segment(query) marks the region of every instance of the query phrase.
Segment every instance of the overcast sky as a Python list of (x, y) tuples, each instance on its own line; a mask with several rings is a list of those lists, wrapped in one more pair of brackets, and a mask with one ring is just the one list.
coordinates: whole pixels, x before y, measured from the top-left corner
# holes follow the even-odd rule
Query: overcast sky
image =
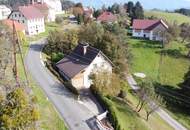
[[(173, 9), (185, 7), (186, 8), (190, 8), (190, 0), (139, 0), (141, 2), (145, 9), (151, 9), (156, 8), (165, 10), (166, 9), (173, 10)], [(96, 8), (98, 8), (102, 6), (103, 4), (108, 5), (110, 5), (116, 2), (119, 3), (124, 3), (129, 1), (127, 0), (73, 0), (71, 1), (79, 2), (83, 3), (86, 6), (92, 6)], [(137, 0), (130, 0), (136, 2)]]

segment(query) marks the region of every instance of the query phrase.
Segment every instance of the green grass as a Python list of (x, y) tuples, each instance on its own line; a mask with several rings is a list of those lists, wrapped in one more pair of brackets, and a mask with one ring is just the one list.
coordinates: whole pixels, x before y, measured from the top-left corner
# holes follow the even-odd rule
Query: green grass
[(168, 22), (172, 24), (174, 21), (177, 21), (178, 24), (181, 24), (185, 22), (188, 23), (190, 23), (190, 17), (177, 13), (170, 13), (159, 11), (145, 11), (145, 16), (148, 17), (154, 16), (158, 18), (160, 18), (167, 21)]
[[(30, 86), (32, 89), (34, 96), (36, 96), (37, 100), (37, 103), (40, 114), (40, 118), (39, 122), (40, 126), (40, 130), (67, 130), (66, 126), (65, 126), (64, 122), (56, 111), (52, 103), (48, 101), (46, 96), (43, 91), (35, 82), (32, 78), (30, 74), (28, 74), (28, 78), (30, 83)], [(19, 55), (17, 55), (18, 69), (19, 78), (23, 81), (25, 80), (24, 71), (22, 64), (21, 59)], [(28, 50), (29, 46), (28, 42), (22, 44), (22, 49), (24, 56), (25, 57)]]
[(129, 92), (130, 88), (128, 86), (126, 82), (123, 86), (123, 89), (126, 90), (127, 94), (126, 100), (127, 102), (122, 101), (115, 98), (111, 99), (108, 100), (111, 101), (113, 108), (114, 111), (118, 120), (118, 122), (122, 130), (174, 130), (164, 121), (155, 113), (151, 114), (148, 121), (146, 121), (146, 114), (144, 109), (142, 109), (138, 114), (136, 111), (136, 105), (138, 104), (138, 100), (136, 96), (135, 96)]
[(180, 54), (178, 58), (174, 57), (171, 55), (167, 55), (163, 56), (162, 61), (161, 63), (160, 57), (161, 59), (160, 53), (161, 49), (159, 43), (156, 43), (151, 41), (134, 39), (130, 39), (128, 42), (131, 49), (131, 52), (133, 56), (132, 60), (132, 64), (130, 67), (130, 69), (132, 73), (139, 72), (145, 73), (147, 76), (155, 81), (160, 83), (164, 85), (167, 85), (177, 87), (177, 85), (183, 81), (184, 74), (187, 72), (190, 64), (189, 60), (183, 57), (184, 56), (186, 55), (188, 51), (186, 47), (182, 44), (180, 44), (176, 42), (172, 42), (166, 49), (170, 49), (172, 53), (172, 51), (176, 51)]
[(113, 104), (115, 108), (115, 112), (118, 119), (119, 123), (121, 127), (121, 129), (126, 130), (148, 130), (148, 129), (142, 121), (141, 119), (136, 112), (132, 110), (132, 108), (128, 105), (121, 102), (119, 102), (116, 100), (112, 100), (112, 106)]
[[(157, 82), (162, 84), (163, 85), (167, 85), (175, 87), (179, 87), (178, 86), (179, 83), (183, 82), (183, 79), (185, 72), (186, 74), (190, 65), (190, 60), (186, 58), (182, 57), (187, 54), (188, 50), (185, 46), (184, 44), (173, 42), (166, 48), (172, 50), (177, 50), (177, 53), (178, 51), (180, 55), (178, 58), (174, 57), (171, 55), (167, 55), (163, 56), (162, 62), (160, 64), (160, 54), (157, 52), (160, 52), (161, 48), (159, 48), (159, 44), (156, 43), (151, 41), (141, 40), (135, 39), (131, 39), (128, 41), (130, 47), (132, 51), (131, 51), (133, 55), (132, 63), (130, 67), (130, 69), (131, 73), (140, 72), (144, 73), (148, 76), (147, 77), (152, 79)], [(185, 126), (190, 129), (190, 117), (179, 112), (174, 112), (172, 113), (170, 112), (173, 117), (180, 122)]]

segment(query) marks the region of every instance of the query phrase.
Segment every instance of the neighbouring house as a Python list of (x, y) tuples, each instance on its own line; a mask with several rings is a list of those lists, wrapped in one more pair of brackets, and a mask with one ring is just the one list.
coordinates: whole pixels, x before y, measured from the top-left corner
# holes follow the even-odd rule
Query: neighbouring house
[(113, 23), (117, 22), (117, 16), (113, 14), (110, 12), (105, 11), (105, 12), (102, 13), (97, 19), (98, 22), (109, 23)]
[(88, 7), (84, 7), (83, 9), (84, 11), (84, 15), (85, 17), (93, 19), (93, 12), (94, 12), (92, 8)]
[(163, 36), (164, 32), (168, 29), (168, 25), (162, 20), (144, 20), (136, 19), (133, 21), (132, 30), (132, 36), (135, 37), (139, 38), (143, 38), (156, 41), (161, 41), (163, 40)]
[(78, 90), (83, 90), (87, 89), (91, 86), (92, 82), (90, 78), (88, 77), (94, 72), (96, 72), (100, 70), (105, 70), (111, 73), (113, 64), (112, 63), (101, 51), (95, 48), (90, 46), (86, 43), (79, 43), (77, 47), (72, 51), (72, 53), (66, 56), (61, 60), (57, 63), (56, 62), (56, 67), (57, 67), (59, 72), (66, 80), (70, 81), (73, 86), (74, 87)]
[(11, 12), (11, 9), (4, 5), (0, 5), (0, 20), (2, 20), (7, 19)]
[(9, 19), (15, 20), (24, 25), (25, 27), (26, 34), (31, 35), (35, 35), (40, 33), (45, 32), (44, 16), (43, 15), (39, 10), (31, 5), (27, 6), (19, 6), (18, 9), (11, 11), (13, 12), (9, 15)]
[[(14, 21), (15, 28), (17, 32), (23, 32), (21, 33), (25, 34), (25, 28), (23, 24), (19, 23), (16, 21)], [(4, 22), (2, 23), (6, 25), (11, 29), (13, 29), (13, 20), (8, 19), (1, 21)]]
[(40, 12), (44, 15), (45, 21), (46, 22), (54, 22), (56, 17), (56, 14), (54, 9), (53, 9), (45, 3), (43, 1), (41, 2), (37, 2), (32, 4), (32, 6), (33, 6), (39, 10), (40, 10)]
[[(56, 14), (58, 14), (62, 12), (62, 5), (60, 0), (43, 0), (44, 4), (45, 3), (50, 7), (52, 7), (50, 8), (54, 10)], [(39, 3), (41, 0), (38, 0)]]

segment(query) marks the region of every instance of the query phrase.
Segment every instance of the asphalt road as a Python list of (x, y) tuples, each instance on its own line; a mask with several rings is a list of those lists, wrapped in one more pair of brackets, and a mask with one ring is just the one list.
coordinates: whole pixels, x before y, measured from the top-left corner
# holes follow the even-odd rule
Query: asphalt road
[[(172, 127), (176, 130), (187, 130), (187, 128), (186, 128), (182, 125), (176, 120), (169, 115), (166, 111), (161, 108), (160, 108), (155, 112), (165, 121)], [(139, 88), (139, 87), (134, 79), (132, 75), (127, 75), (126, 78), (127, 76), (127, 80), (130, 86), (133, 90), (138, 90)]]
[(42, 61), (41, 56), (41, 51), (44, 45), (45, 41), (46, 40), (42, 40), (37, 42), (30, 45), (29, 51), (26, 57), (25, 62), (27, 69), (32, 75), (33, 77), (39, 85), (44, 91), (49, 100), (52, 102), (56, 109), (64, 120), (69, 130), (94, 130), (94, 116), (102, 112), (102, 110), (98, 103), (96, 101), (92, 96), (88, 96), (82, 97), (82, 101), (78, 101), (76, 97), (70, 92), (52, 75), (45, 67)]

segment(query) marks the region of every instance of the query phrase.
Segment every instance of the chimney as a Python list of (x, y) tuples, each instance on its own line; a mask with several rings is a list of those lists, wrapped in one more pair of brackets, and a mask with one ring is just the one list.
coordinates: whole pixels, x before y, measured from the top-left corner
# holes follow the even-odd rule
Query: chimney
[(89, 45), (88, 43), (83, 43), (83, 54), (84, 56), (87, 52), (87, 49)]

